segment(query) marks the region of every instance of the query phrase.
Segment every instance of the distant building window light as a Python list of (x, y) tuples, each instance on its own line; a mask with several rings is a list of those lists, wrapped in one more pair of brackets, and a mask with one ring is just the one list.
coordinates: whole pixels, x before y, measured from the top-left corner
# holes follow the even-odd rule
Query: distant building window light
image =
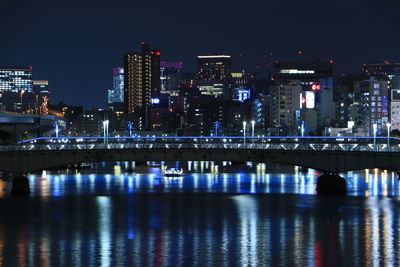
[(315, 74), (315, 71), (313, 70), (306, 70), (290, 69), (281, 69), (280, 72), (282, 74)]

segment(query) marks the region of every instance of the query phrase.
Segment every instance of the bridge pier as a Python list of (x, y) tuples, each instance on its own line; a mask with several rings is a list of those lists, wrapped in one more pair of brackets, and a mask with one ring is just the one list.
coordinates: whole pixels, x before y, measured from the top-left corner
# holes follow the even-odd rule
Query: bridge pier
[(15, 175), (12, 180), (12, 185), (11, 194), (16, 195), (29, 195), (30, 193), (29, 181), (27, 177), (21, 174), (17, 175)]
[(127, 164), (125, 170), (127, 173), (133, 173), (135, 170), (136, 166), (136, 162), (132, 161), (133, 162), (127, 162)]
[(318, 177), (316, 190), (318, 194), (346, 194), (347, 190), (346, 185), (346, 180), (337, 174), (329, 172), (327, 172), (322, 175)]

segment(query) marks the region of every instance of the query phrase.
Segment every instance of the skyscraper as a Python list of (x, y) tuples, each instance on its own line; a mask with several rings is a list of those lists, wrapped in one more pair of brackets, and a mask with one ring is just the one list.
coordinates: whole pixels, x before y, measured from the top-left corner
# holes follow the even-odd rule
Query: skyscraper
[(124, 69), (120, 67), (118, 67), (113, 69), (113, 89), (112, 89), (108, 91), (108, 104), (120, 103), (124, 102)]
[(141, 45), (141, 53), (127, 53), (124, 58), (124, 72), (125, 70), (124, 78), (125, 108), (127, 113), (130, 114), (145, 109), (151, 105), (151, 98), (156, 97), (160, 91), (160, 51), (156, 50), (150, 50), (149, 44), (142, 42)]
[(182, 62), (166, 62), (164, 61), (160, 63), (161, 77), (161, 93), (165, 94), (176, 95), (177, 93), (177, 88), (179, 87), (181, 79), (182, 69)]
[(231, 77), (231, 55), (210, 55), (208, 56), (197, 56), (196, 84), (199, 88), (202, 94), (214, 95), (216, 97), (224, 94), (228, 83)]
[(0, 68), (0, 92), (33, 92), (33, 80), (32, 67), (20, 68)]

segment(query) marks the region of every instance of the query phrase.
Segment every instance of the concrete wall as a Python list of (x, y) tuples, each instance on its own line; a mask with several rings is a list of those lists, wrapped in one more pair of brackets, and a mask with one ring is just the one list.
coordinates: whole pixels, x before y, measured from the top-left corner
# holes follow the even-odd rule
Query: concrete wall
[(255, 162), (278, 163), (302, 166), (319, 170), (337, 173), (353, 170), (359, 170), (369, 168), (374, 168), (391, 169), (396, 170), (400, 169), (400, 152), (352, 152), (330, 151), (305, 151), (246, 149), (211, 149), (207, 150), (193, 149), (158, 149), (111, 149), (46, 151), (28, 151), (0, 152), (0, 170), (15, 173), (24, 173), (49, 169), (54, 168), (61, 168), (69, 164), (88, 162), (142, 161), (224, 161), (243, 162), (250, 161)]

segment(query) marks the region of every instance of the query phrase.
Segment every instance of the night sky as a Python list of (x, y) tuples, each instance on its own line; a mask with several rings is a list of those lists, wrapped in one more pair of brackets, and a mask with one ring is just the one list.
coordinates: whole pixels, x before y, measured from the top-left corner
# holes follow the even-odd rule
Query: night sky
[(398, 29), (400, 4), (397, 0), (336, 0), (332, 1), (316, 0), (303, 1), (291, 0), (262, 1), (210, 0), (193, 1), (187, 0), (141, 1), (67, 0), (0, 0), (0, 66), (33, 66), (35, 79), (49, 79), (53, 104), (61, 100), (69, 104), (101, 107), (106, 103), (106, 90), (112, 86), (112, 67), (122, 66), (123, 53), (139, 51), (139, 42), (148, 41), (153, 49), (160, 49), (162, 60), (183, 60), (185, 70), (194, 72), (196, 55), (214, 53), (232, 54), (235, 71), (244, 67), (252, 70), (257, 65), (265, 65), (265, 55), (272, 53), (275, 60), (300, 59), (297, 50), (304, 50), (303, 58), (335, 59), (335, 73), (357, 73), (362, 63), (387, 60), (399, 61), (400, 34)]

